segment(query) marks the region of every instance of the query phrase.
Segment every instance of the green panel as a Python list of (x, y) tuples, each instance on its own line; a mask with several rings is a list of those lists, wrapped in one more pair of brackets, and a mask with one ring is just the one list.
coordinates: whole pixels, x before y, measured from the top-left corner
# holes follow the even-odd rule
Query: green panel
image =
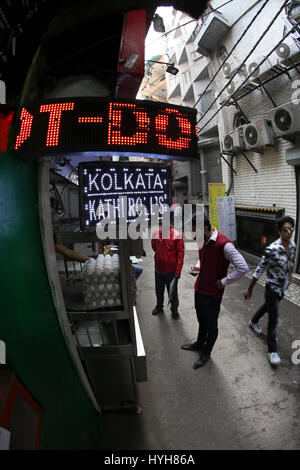
[(1, 285), (0, 308), (0, 338), (6, 342), (7, 363), (28, 390), (43, 408), (44, 414), (41, 445), (41, 449), (100, 449), (100, 417), (92, 404), (80, 382), (70, 357), (61, 332), (52, 298), (45, 265), (40, 233), (37, 184), (37, 161), (22, 162), (7, 154), (0, 154), (0, 256), (1, 262), (0, 281)]

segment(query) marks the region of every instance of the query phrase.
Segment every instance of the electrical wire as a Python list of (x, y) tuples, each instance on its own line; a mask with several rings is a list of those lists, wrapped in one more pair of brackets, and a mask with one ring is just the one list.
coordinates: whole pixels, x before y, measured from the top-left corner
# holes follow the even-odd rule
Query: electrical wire
[[(235, 93), (244, 86), (245, 86), (245, 84), (248, 80), (259, 68), (265, 61), (277, 48), (295, 29), (296, 27), (300, 25), (300, 19), (295, 25), (276, 45), (259, 63), (248, 76), (246, 76), (243, 82), (235, 91)], [(221, 110), (224, 106), (228, 104), (228, 100), (226, 100), (217, 111), (206, 123), (198, 132), (198, 135), (207, 125)], [(225, 85), (225, 86), (220, 93), (220, 94), (223, 92), (227, 85)], [(247, 57), (245, 60), (249, 57), (247, 55)], [(218, 95), (217, 99), (220, 95)]]
[(269, 78), (265, 80), (261, 83), (258, 83), (255, 87), (250, 90), (245, 90), (245, 93), (238, 97), (234, 97), (235, 101), (238, 101), (242, 99), (246, 96), (262, 86), (263, 86), (273, 80), (279, 76), (284, 75), (282, 74), (287, 74), (289, 71), (297, 69), (300, 65), (300, 62), (296, 62), (298, 63), (293, 63), (293, 64), (279, 71), (276, 70), (276, 75)]
[[(149, 47), (155, 42), (161, 39), (165, 36), (166, 36), (170, 33), (184, 26), (193, 22), (197, 22), (199, 20), (193, 19), (187, 22), (180, 25), (164, 33), (158, 38), (154, 39), (147, 47)], [(210, 11), (206, 14), (201, 15), (198, 19), (202, 19), (209, 15), (209, 14), (217, 11), (217, 13), (221, 8), (229, 3), (230, 3), (234, 0), (228, 0), (228, 1), (221, 5), (217, 8)]]
[[(280, 14), (281, 12), (285, 7), (289, 0), (286, 0), (271, 21), (268, 26), (261, 35), (253, 47), (248, 54), (243, 60), (240, 67), (239, 67), (222, 89), (217, 96), (213, 101), (209, 107), (197, 122), (197, 124), (204, 118), (223, 92), (232, 81), (234, 78), (244, 66), (243, 64), (244, 64), (251, 55), (263, 38), (269, 30)], [(211, 119), (199, 130), (198, 134), (202, 131), (205, 126), (211, 121)], [(248, 76), (248, 78), (252, 75), (254, 71), (256, 71), (258, 67)], [(276, 47), (284, 40), (282, 39), (281, 39)], [(259, 65), (259, 66), (263, 63), (265, 59), (264, 60), (263, 59)], [(215, 113), (214, 117), (219, 112), (221, 108), (220, 108), (217, 113)], [(288, 36), (289, 35), (291, 31), (284, 37), (284, 38)], [(267, 57), (271, 54), (270, 52)]]
[(228, 61), (228, 57), (231, 55), (238, 45), (247, 32), (261, 12), (268, 2), (270, 0), (265, 0), (264, 4), (262, 6), (259, 10), (255, 15), (247, 27), (243, 32), (230, 51), (227, 56), (213, 76), (208, 84), (197, 100), (193, 107), (195, 108), (196, 106), (210, 86), (215, 79), (218, 74), (223, 67), (224, 64)]

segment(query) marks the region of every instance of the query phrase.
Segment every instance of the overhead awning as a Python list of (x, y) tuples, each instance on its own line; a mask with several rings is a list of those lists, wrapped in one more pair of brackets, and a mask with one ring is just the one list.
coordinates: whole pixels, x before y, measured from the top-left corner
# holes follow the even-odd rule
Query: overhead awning
[(280, 207), (256, 206), (244, 206), (236, 205), (235, 208), (236, 216), (267, 219), (276, 220), (284, 215), (285, 211), (285, 208)]

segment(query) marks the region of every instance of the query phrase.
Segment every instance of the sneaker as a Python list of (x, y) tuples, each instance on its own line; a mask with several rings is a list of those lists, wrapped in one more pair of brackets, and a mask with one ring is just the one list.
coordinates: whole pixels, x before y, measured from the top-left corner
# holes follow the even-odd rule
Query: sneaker
[(277, 352), (271, 352), (273, 353), (268, 353), (269, 357), (269, 360), (272, 365), (276, 365), (280, 364), (281, 361), (279, 356)]
[(254, 323), (250, 320), (248, 324), (251, 329), (254, 329), (252, 330), (256, 332), (254, 333), (260, 334), (262, 333), (262, 329), (258, 323)]

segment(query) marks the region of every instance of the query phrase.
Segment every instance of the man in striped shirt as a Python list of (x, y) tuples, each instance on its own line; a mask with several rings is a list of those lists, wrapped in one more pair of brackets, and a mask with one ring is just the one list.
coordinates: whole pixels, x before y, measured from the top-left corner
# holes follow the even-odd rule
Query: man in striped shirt
[(254, 273), (251, 281), (244, 294), (246, 300), (251, 297), (253, 288), (265, 270), (266, 272), (265, 302), (256, 312), (249, 322), (249, 326), (258, 334), (262, 334), (262, 330), (258, 322), (267, 311), (268, 313), (268, 332), (267, 336), (269, 360), (272, 365), (277, 365), (281, 362), (277, 350), (276, 330), (279, 312), (279, 303), (282, 299), (287, 291), (289, 285), (295, 257), (296, 245), (291, 239), (294, 231), (294, 219), (288, 216), (285, 216), (277, 220), (277, 227), (280, 237), (266, 248), (261, 260)]

